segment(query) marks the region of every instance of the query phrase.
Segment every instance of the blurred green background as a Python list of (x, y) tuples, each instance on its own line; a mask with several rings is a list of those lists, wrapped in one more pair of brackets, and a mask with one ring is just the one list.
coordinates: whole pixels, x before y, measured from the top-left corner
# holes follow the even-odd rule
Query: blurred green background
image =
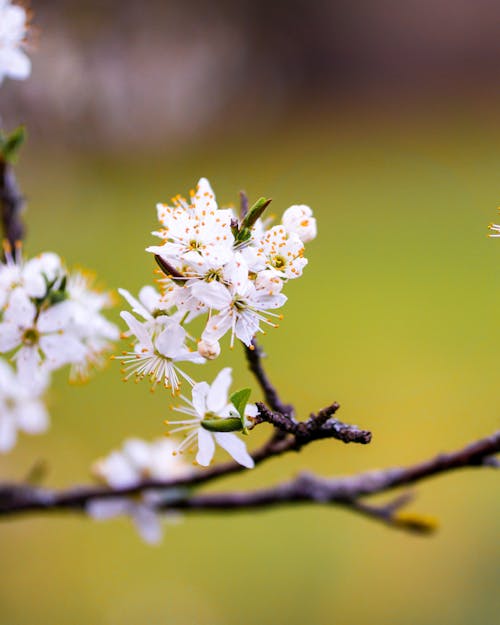
[[(497, 384), (500, 341), (500, 243), (486, 238), (488, 222), (495, 220), (499, 197), (500, 131), (499, 100), (486, 79), (476, 88), (470, 81), (412, 96), (395, 82), (386, 94), (374, 96), (360, 79), (356, 92), (346, 90), (339, 99), (317, 96), (311, 104), (285, 108), (263, 124), (259, 109), (244, 112), (230, 130), (219, 120), (188, 140), (169, 143), (167, 126), (159, 142), (143, 141), (125, 150), (119, 136), (103, 146), (98, 127), (89, 124), (87, 144), (77, 148), (67, 127), (49, 141), (36, 129), (17, 170), (29, 203), (27, 252), (54, 249), (71, 264), (93, 268), (105, 285), (136, 291), (152, 279), (151, 257), (143, 252), (155, 223), (155, 203), (191, 189), (201, 175), (210, 178), (220, 204), (235, 203), (241, 187), (253, 198), (271, 195), (276, 216), (292, 203), (309, 203), (316, 212), (320, 236), (306, 250), (310, 262), (302, 279), (288, 284), (284, 323), (262, 340), (269, 357), (265, 366), (287, 401), (293, 401), (302, 417), (336, 399), (342, 406), (339, 417), (374, 431), (373, 443), (365, 448), (326, 441), (210, 487), (246, 489), (275, 483), (305, 469), (327, 476), (411, 462), (464, 444), (498, 428)], [(29, 517), (0, 523), (0, 624), (13, 625), (68, 623), (75, 625), (195, 625), (339, 623), (343, 625), (494, 625), (499, 611), (498, 475), (487, 469), (459, 472), (418, 485), (413, 510), (438, 517), (441, 530), (431, 538), (406, 535), (334, 508), (308, 507), (231, 515), (191, 516), (178, 526), (167, 527), (163, 545), (153, 548), (141, 543), (127, 519), (98, 524), (79, 516)], [(20, 480), (38, 458), (49, 462), (48, 485), (63, 486), (88, 481), (89, 464), (133, 434), (149, 438), (162, 435), (170, 397), (159, 392), (151, 396), (147, 384), (122, 384), (116, 363), (83, 386), (69, 386), (61, 372), (49, 396), (53, 428), (42, 437), (22, 437), (13, 453), (0, 457), (0, 476)], [(202, 372), (210, 380), (220, 365), (234, 366), (236, 384), (251, 384), (240, 351), (227, 352)], [(254, 446), (267, 434), (262, 427), (248, 441)], [(274, 102), (262, 102), (263, 116)], [(118, 307), (110, 316), (118, 321)]]

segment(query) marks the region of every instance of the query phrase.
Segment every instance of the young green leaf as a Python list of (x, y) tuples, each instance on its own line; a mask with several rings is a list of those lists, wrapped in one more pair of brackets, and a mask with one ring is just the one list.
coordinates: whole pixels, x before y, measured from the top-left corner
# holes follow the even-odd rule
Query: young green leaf
[(240, 230), (250, 229), (261, 216), (265, 210), (272, 200), (264, 198), (259, 198), (249, 210), (245, 218), (243, 219)]
[(1, 158), (6, 162), (10, 163), (14, 162), (17, 157), (19, 150), (26, 138), (26, 131), (24, 126), (20, 126), (13, 131), (8, 135), (0, 134), (0, 150)]
[(245, 409), (251, 394), (251, 389), (245, 388), (235, 392), (230, 396), (230, 400), (240, 415), (242, 424), (244, 424), (245, 413)]

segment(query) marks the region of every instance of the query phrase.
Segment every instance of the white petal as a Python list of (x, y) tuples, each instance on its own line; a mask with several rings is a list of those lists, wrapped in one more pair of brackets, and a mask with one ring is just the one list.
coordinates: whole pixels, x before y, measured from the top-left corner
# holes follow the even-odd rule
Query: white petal
[(41, 362), (38, 350), (35, 346), (32, 347), (24, 346), (16, 353), (15, 358), (17, 365), (19, 378), (24, 383), (31, 384), (34, 379), (37, 379), (38, 375), (38, 370)]
[(148, 310), (135, 298), (128, 291), (119, 287), (118, 291), (121, 296), (129, 303), (133, 311), (134, 312), (142, 317), (146, 320), (151, 320), (152, 317)]
[(209, 392), (209, 386), (207, 382), (202, 382), (194, 385), (192, 391), (192, 400), (193, 406), (198, 415), (202, 418), (204, 417), (207, 410), (207, 396)]
[(217, 206), (214, 193), (209, 182), (206, 178), (201, 178), (198, 182), (195, 194), (193, 197), (193, 203), (198, 214), (204, 210), (216, 210)]
[(245, 408), (244, 415), (250, 417), (254, 418), (256, 417), (258, 413), (258, 409), (256, 405), (257, 404), (247, 404)]
[(212, 460), (215, 450), (215, 443), (212, 434), (200, 427), (198, 431), (198, 452), (196, 457), (196, 461), (202, 466), (208, 466)]
[(16, 347), (21, 344), (22, 338), (22, 332), (18, 327), (14, 325), (10, 322), (0, 323), (0, 353), (8, 352)]
[(232, 381), (232, 372), (231, 368), (224, 368), (219, 373), (210, 387), (207, 398), (207, 407), (209, 411), (219, 414), (227, 404), (229, 391)]
[(17, 419), (19, 428), (25, 432), (31, 434), (38, 434), (46, 431), (48, 424), (48, 415), (44, 405), (41, 401), (30, 401), (32, 402), (22, 404), (17, 412)]
[(37, 327), (41, 333), (50, 332), (55, 332), (68, 326), (72, 318), (73, 312), (73, 306), (71, 302), (61, 302), (41, 312), (38, 318)]
[(236, 323), (235, 329), (235, 333), (238, 339), (242, 341), (247, 347), (250, 347), (252, 340), (259, 328), (259, 321), (255, 314), (249, 311), (245, 311), (244, 314), (240, 315)]
[(137, 339), (142, 346), (150, 350), (153, 350), (153, 344), (150, 336), (147, 330), (144, 325), (139, 322), (132, 314), (127, 311), (123, 311), (119, 314), (127, 324), (129, 328), (132, 333)]
[(4, 453), (9, 451), (13, 448), (15, 444), (17, 439), (17, 435), (15, 423), (13, 418), (9, 415), (0, 415), (0, 453)]
[(36, 308), (23, 289), (18, 288), (13, 291), (4, 315), (4, 321), (12, 322), (13, 323), (20, 327), (30, 327), (34, 322), (36, 312)]
[(150, 463), (151, 453), (150, 446), (143, 440), (136, 438), (131, 439), (127, 439), (123, 445), (123, 451), (124, 453), (136, 468), (142, 471), (148, 467)]
[(149, 544), (158, 544), (162, 538), (162, 529), (158, 515), (155, 511), (144, 505), (136, 505), (132, 513), (132, 518), (142, 539)]
[(230, 454), (237, 463), (248, 468), (254, 468), (254, 461), (248, 453), (245, 443), (234, 433), (224, 433), (216, 432), (214, 436), (218, 444)]
[(13, 48), (2, 49), (0, 53), (0, 62), (3, 67), (6, 74), (7, 75), (12, 78), (22, 80), (28, 77), (31, 71), (31, 61), (20, 49)]
[(219, 340), (232, 326), (233, 315), (228, 310), (214, 316), (209, 320), (205, 329), (202, 334), (202, 338), (205, 340)]
[(223, 309), (230, 305), (232, 298), (230, 291), (222, 284), (215, 281), (209, 283), (203, 282), (196, 282), (191, 288), (192, 295), (208, 306), (217, 310)]
[(107, 457), (96, 462), (93, 467), (93, 473), (103, 480), (109, 485), (114, 488), (121, 488), (135, 485), (139, 481), (140, 476), (135, 466), (132, 465), (129, 459), (125, 454), (118, 451), (112, 451)]
[(180, 350), (184, 348), (184, 341), (186, 336), (186, 332), (180, 324), (174, 322), (168, 324), (155, 341), (155, 348), (163, 355), (168, 358), (177, 358)]
[(86, 350), (82, 343), (75, 337), (67, 333), (65, 334), (54, 334), (41, 336), (39, 341), (40, 347), (46, 358), (46, 364), (50, 370), (54, 370), (66, 364), (82, 362), (85, 358), (86, 354)]
[(94, 520), (107, 520), (130, 512), (131, 506), (131, 502), (126, 498), (110, 498), (108, 499), (97, 499), (89, 502), (86, 506), (86, 511)]

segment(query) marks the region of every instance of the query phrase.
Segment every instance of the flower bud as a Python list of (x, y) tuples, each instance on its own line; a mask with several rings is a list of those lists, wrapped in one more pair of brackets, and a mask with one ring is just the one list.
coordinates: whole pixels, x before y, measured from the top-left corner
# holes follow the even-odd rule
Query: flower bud
[(211, 432), (231, 432), (242, 431), (243, 429), (241, 418), (237, 416), (233, 416), (222, 418), (215, 415), (213, 416), (202, 419), (200, 423), (201, 427)]
[(202, 339), (198, 343), (198, 353), (205, 358), (209, 360), (216, 359), (220, 354), (221, 350), (220, 345), (218, 341), (211, 341)]

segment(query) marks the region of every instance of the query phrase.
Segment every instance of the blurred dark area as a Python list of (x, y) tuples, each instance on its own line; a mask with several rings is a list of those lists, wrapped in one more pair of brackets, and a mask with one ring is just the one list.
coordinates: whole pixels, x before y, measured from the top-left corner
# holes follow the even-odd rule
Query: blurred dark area
[(30, 41), (33, 77), (24, 83), (5, 82), (0, 95), (3, 118), (7, 125), (23, 120), (29, 124), (32, 136), (44, 142), (59, 142), (73, 146), (152, 146), (183, 142), (206, 133), (272, 124), (290, 114), (310, 115), (332, 107), (378, 107), (391, 113), (408, 106), (433, 107), (436, 103), (464, 99), (492, 100), (499, 94), (500, 2), (493, 0), (389, 0), (329, 1), (199, 0), (191, 2), (151, 0), (144, 2), (125, 0), (31, 0), (34, 26)]

